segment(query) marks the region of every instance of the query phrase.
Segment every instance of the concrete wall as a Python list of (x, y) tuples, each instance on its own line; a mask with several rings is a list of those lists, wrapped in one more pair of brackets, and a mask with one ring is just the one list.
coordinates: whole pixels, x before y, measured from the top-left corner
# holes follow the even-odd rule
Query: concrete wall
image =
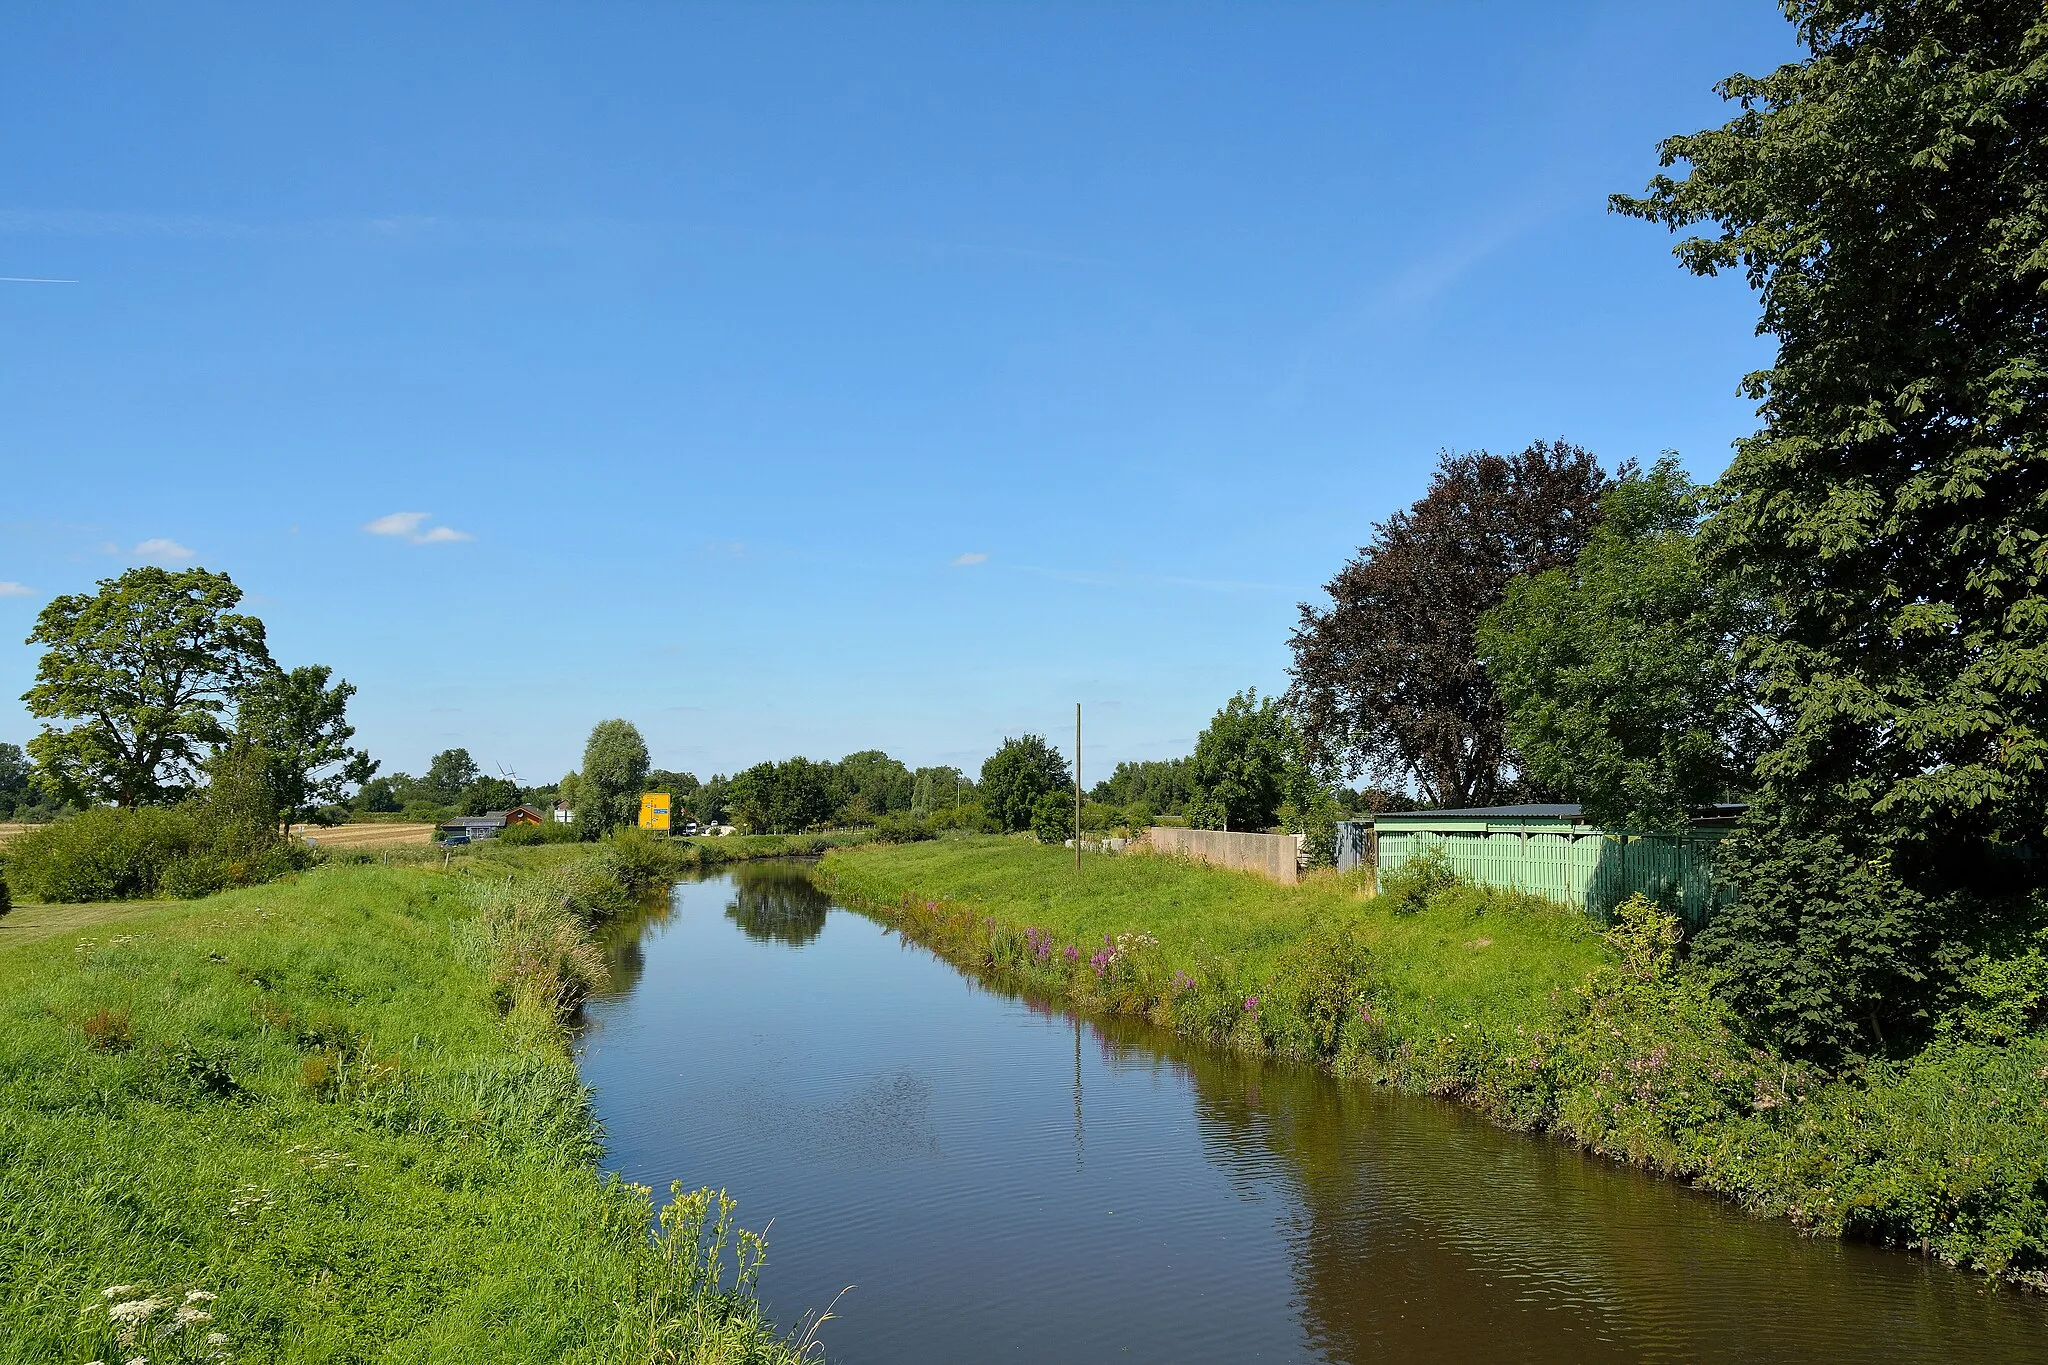
[(1161, 827), (1147, 829), (1146, 840), (1154, 852), (1182, 856), (1218, 866), (1253, 872), (1279, 884), (1292, 885), (1298, 883), (1300, 837)]

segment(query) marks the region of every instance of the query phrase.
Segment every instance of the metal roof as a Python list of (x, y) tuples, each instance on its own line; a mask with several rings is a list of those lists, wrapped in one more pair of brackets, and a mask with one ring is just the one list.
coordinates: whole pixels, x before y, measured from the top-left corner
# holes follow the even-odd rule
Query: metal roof
[(1531, 803), (1485, 807), (1395, 812), (1384, 812), (1374, 816), (1374, 820), (1426, 819), (1564, 819), (1577, 820), (1582, 818), (1582, 806), (1578, 803)]

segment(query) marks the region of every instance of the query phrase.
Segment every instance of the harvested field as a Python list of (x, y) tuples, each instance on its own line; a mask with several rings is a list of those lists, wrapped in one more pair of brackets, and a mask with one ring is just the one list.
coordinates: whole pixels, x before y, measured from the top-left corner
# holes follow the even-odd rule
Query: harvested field
[(0, 822), (0, 846), (4, 846), (8, 841), (34, 827), (28, 824), (16, 822)]
[(300, 837), (322, 849), (374, 849), (431, 843), (435, 827), (428, 823), (400, 823), (378, 822), (325, 827), (316, 825), (294, 825), (291, 831), (294, 837)]

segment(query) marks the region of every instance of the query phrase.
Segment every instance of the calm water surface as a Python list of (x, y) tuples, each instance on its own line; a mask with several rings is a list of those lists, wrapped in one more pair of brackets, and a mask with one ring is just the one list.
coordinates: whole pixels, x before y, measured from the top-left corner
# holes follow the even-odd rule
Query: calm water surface
[(865, 918), (829, 904), (799, 864), (758, 864), (676, 888), (667, 908), (617, 929), (613, 992), (593, 1004), (579, 1056), (609, 1135), (609, 1166), (663, 1192), (671, 1180), (728, 1187), (748, 1227), (773, 1221), (764, 1293), (779, 1321), (792, 1322), (852, 1286), (824, 1333), (833, 1360), (850, 1362), (1411, 1360), (2048, 1361), (2048, 1304), (1893, 1252), (1808, 1240), (1681, 1188), (1538, 1139), (1497, 1131), (1452, 1106), (1335, 1081), (1310, 1070), (1208, 1053), (1141, 1025), (1076, 1017), (993, 991)]

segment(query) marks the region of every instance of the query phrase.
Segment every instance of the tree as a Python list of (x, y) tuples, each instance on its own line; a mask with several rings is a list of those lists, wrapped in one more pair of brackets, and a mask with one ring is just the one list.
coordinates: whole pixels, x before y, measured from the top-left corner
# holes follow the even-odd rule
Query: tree
[(645, 741), (633, 723), (619, 718), (599, 722), (588, 736), (577, 789), (576, 817), (585, 838), (594, 838), (637, 824), (639, 799), (650, 760)]
[(1191, 822), (1198, 828), (1259, 831), (1272, 827), (1288, 794), (1289, 770), (1296, 761), (1300, 742), (1291, 719), (1272, 697), (1260, 698), (1255, 688), (1233, 695), (1198, 738), (1189, 773), (1195, 791), (1189, 808)]
[(367, 813), (395, 813), (402, 809), (402, 802), (397, 795), (400, 783), (411, 781), (403, 773), (387, 777), (381, 776), (372, 778), (363, 784), (357, 793), (354, 802), (357, 809)]
[(914, 777), (904, 764), (877, 749), (848, 754), (833, 766), (839, 806), (849, 810), (858, 802), (870, 817), (909, 809), (913, 803)]
[(466, 748), (451, 748), (435, 755), (422, 782), (426, 799), (441, 805), (454, 805), (461, 799), (462, 793), (481, 776), (481, 771)]
[(16, 812), (34, 805), (33, 767), (19, 746), (9, 743), (0, 743), (0, 818), (12, 818)]
[(264, 753), (273, 766), (271, 783), (283, 809), (286, 823), (319, 804), (340, 801), (345, 788), (369, 781), (379, 765), (365, 753), (348, 745), (355, 732), (345, 719), (347, 701), (357, 690), (345, 680), (329, 685), (331, 669), (313, 664), (287, 671), (273, 669), (259, 676), (244, 693), (237, 713), (237, 733), (246, 743)]
[(1096, 784), (1090, 793), (1091, 799), (1113, 805), (1124, 806), (1142, 805), (1148, 812), (1183, 813), (1195, 797), (1190, 758), (1118, 763), (1109, 778)]
[(779, 763), (763, 762), (731, 777), (724, 799), (733, 822), (749, 833), (797, 833), (828, 820), (834, 809), (830, 766), (797, 757)]
[(959, 769), (949, 766), (919, 767), (913, 774), (910, 810), (916, 815), (926, 816), (940, 809), (950, 809), (957, 805), (964, 795), (974, 790), (974, 783), (965, 779)]
[(1596, 520), (1599, 499), (1611, 483), (1591, 453), (1564, 443), (1537, 442), (1517, 455), (1445, 454), (1423, 499), (1375, 526), (1371, 540), (1326, 586), (1331, 605), (1321, 611), (1304, 602), (1290, 643), (1294, 656), (1289, 703), (1300, 720), (1317, 770), (1367, 774), (1403, 785), (1414, 782), (1431, 804), (1449, 807), (1491, 804), (1516, 775), (1501, 700), (1477, 656), (1475, 633), (1479, 617), (1498, 603), (1512, 579), (1567, 564), (1575, 558)]
[[(1761, 297), (1760, 332), (1776, 338), (1775, 362), (1744, 380), (1763, 427), (1739, 442), (1706, 533), (1715, 561), (1754, 584), (1770, 620), (1741, 650), (1781, 728), (1755, 767), (1761, 800), (1748, 826), (1796, 855), (1777, 859), (1732, 848), (1725, 865), (1738, 895), (1697, 943), (1698, 956), (1750, 1004), (1749, 1018), (1809, 1013), (1814, 1053), (1896, 1046), (1904, 1019), (1882, 1020), (1904, 990), (1917, 1009), (1953, 983), (1955, 951), (2027, 919), (2048, 864), (2009, 853), (2038, 848), (2048, 820), (2048, 496), (2048, 70), (2048, 19), (2037, 0), (1894, 0), (1872, 5), (1796, 0), (1786, 6), (1809, 56), (1760, 78), (1735, 74), (1718, 88), (1742, 109), (1730, 123), (1661, 144), (1663, 166), (1690, 165), (1682, 180), (1660, 173), (1642, 197), (1615, 196), (1617, 211), (1677, 229), (1715, 225), (1677, 243), (1680, 263), (1702, 276), (1740, 268)], [(1887, 913), (1825, 914), (1824, 906), (1850, 895), (1861, 906), (1902, 894), (1920, 909), (1917, 930), (1901, 934)], [(1825, 852), (1822, 867), (1884, 869), (1815, 902), (1803, 850)], [(1904, 954), (1929, 977), (1916, 985), (1845, 967)]]
[(27, 745), (48, 788), (79, 805), (111, 800), (126, 808), (173, 797), (189, 786), (210, 750), (228, 739), (223, 717), (246, 682), (271, 668), (262, 621), (233, 611), (243, 595), (227, 576), (196, 568), (175, 573), (148, 565), (99, 582), (97, 594), (61, 595), (45, 605), (27, 642), (45, 646), (34, 684), (23, 697), (34, 717), (75, 723), (63, 728), (48, 724)]
[(2048, 16), (2032, 0), (1894, 0), (1874, 5), (1798, 0), (1786, 7), (1810, 56), (1761, 78), (1732, 75), (1718, 88), (1743, 110), (1730, 124), (1661, 143), (1662, 164), (1691, 163), (1684, 180), (1658, 175), (1643, 198), (1614, 197), (1616, 210), (1674, 228), (1716, 223), (1718, 232), (1678, 243), (1679, 261), (1699, 275), (1741, 267), (1762, 298), (1759, 331), (1777, 338), (1776, 362), (1744, 380), (1765, 424), (1742, 442), (1722, 482), (1730, 500), (1710, 526), (1717, 556), (1755, 581), (1771, 607), (1771, 630), (1746, 642), (1766, 699), (1787, 721), (1758, 776), (1789, 813), (1818, 825), (1833, 811), (1951, 844), (1959, 873), (1975, 860), (1978, 840), (2035, 841), (2048, 821), (2048, 565), (2048, 395), (2042, 376), (2048, 324)]
[(1018, 739), (1005, 738), (999, 750), (982, 765), (979, 784), (985, 810), (1004, 832), (1015, 832), (1029, 827), (1038, 799), (1048, 791), (1071, 790), (1074, 782), (1065, 760), (1042, 736), (1028, 733)]
[[(507, 778), (484, 775), (479, 777), (464, 790), (457, 802), (460, 813), (466, 815), (481, 815), (491, 811), (508, 810), (521, 802), (524, 793), (517, 783)], [(637, 803), (634, 814), (637, 820)]]
[(1530, 777), (1584, 804), (1588, 817), (1610, 828), (1669, 832), (1685, 825), (1693, 807), (1729, 798), (1741, 790), (1768, 728), (1735, 657), (1735, 644), (1750, 614), (1736, 590), (1704, 564), (1697, 533), (1706, 497), (1667, 455), (1646, 475), (1624, 477), (1603, 499), (1601, 520), (1573, 565), (1511, 582), (1501, 604), (1481, 618), (1478, 636), (1482, 658), (1507, 710), (1507, 735)]

